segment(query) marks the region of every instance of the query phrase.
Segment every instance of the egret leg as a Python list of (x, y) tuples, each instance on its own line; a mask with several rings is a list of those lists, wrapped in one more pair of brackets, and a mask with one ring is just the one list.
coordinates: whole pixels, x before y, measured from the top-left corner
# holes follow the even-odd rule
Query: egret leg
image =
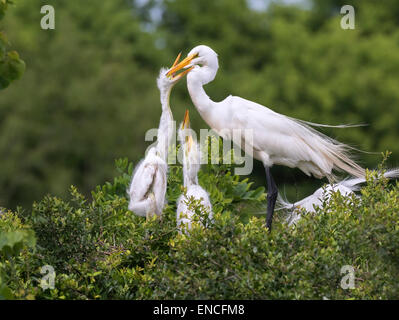
[(265, 167), (267, 184), (267, 211), (266, 222), (266, 226), (271, 232), (271, 229), (273, 217), (275, 205), (277, 199), (278, 191), (276, 184), (271, 174), (270, 169), (269, 167)]

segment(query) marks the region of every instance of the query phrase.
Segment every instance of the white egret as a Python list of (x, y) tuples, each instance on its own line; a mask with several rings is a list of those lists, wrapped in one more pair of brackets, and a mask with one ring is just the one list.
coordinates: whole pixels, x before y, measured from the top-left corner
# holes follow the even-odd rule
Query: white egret
[[(278, 190), (271, 173), (270, 169), (274, 164), (287, 166), (291, 168), (297, 167), (309, 176), (312, 175), (318, 178), (327, 177), (330, 181), (334, 181), (333, 169), (342, 170), (356, 177), (364, 177), (364, 170), (350, 158), (348, 146), (330, 138), (315, 130), (311, 126), (324, 126), (291, 118), (275, 112), (264, 106), (237, 96), (229, 96), (221, 102), (215, 102), (210, 99), (203, 88), (204, 85), (214, 80), (218, 69), (218, 60), (217, 55), (209, 46), (201, 45), (191, 50), (186, 58), (170, 70), (170, 75), (183, 68), (190, 68), (187, 77), (187, 87), (192, 100), (196, 108), (207, 124), (221, 136), (238, 144), (253, 151), (253, 157), (261, 161), (265, 167), (268, 192), (267, 198), (268, 202), (266, 221), (266, 226), (271, 229), (274, 208), (277, 197)], [(253, 143), (245, 141), (244, 130), (253, 130)], [(241, 131), (241, 136), (232, 134), (236, 130)]]
[[(338, 183), (334, 184), (329, 184), (316, 190), (313, 194), (301, 200), (294, 203), (290, 203), (285, 200), (280, 196), (277, 201), (277, 205), (279, 209), (292, 210), (292, 212), (288, 218), (287, 221), (289, 225), (296, 223), (300, 219), (301, 215), (300, 213), (303, 208), (308, 212), (315, 212), (315, 207), (320, 207), (323, 203), (323, 201), (329, 201), (331, 197), (332, 192), (339, 192), (343, 196), (348, 196), (361, 188), (358, 186), (366, 181), (364, 178), (353, 178), (351, 179), (346, 179)], [(384, 175), (384, 177), (390, 179), (399, 178), (399, 169), (393, 169), (388, 171)]]
[(190, 132), (189, 117), (189, 113), (186, 109), (184, 120), (179, 130), (179, 139), (182, 147), (183, 157), (183, 172), (184, 186), (186, 189), (186, 193), (180, 196), (177, 202), (177, 227), (180, 228), (182, 224), (187, 224), (187, 229), (191, 229), (191, 225), (194, 218), (195, 212), (188, 207), (187, 203), (191, 197), (199, 201), (209, 214), (207, 218), (212, 219), (212, 207), (208, 193), (198, 184), (198, 172), (200, 169), (200, 152), (199, 147), (196, 141), (194, 141)]
[[(129, 210), (140, 216), (146, 216), (147, 219), (154, 215), (161, 216), (165, 201), (167, 181), (167, 171), (168, 167), (167, 162), (169, 143), (173, 133), (173, 116), (170, 109), (169, 100), (170, 94), (173, 87), (189, 70), (179, 74), (170, 73), (167, 75), (168, 69), (162, 68), (157, 79), (157, 85), (160, 91), (160, 97), (162, 108), (162, 113), (159, 125), (156, 145), (151, 147), (144, 159), (135, 168), (128, 192), (130, 200), (128, 206)], [(179, 63), (180, 54), (176, 59), (172, 67)]]

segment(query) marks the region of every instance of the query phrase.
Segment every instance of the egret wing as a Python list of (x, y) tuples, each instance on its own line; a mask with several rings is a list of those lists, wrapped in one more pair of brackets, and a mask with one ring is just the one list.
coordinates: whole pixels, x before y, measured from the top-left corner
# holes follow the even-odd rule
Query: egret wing
[(142, 200), (148, 192), (153, 184), (156, 171), (156, 164), (149, 162), (143, 161), (134, 173), (129, 192), (131, 198), (138, 200)]

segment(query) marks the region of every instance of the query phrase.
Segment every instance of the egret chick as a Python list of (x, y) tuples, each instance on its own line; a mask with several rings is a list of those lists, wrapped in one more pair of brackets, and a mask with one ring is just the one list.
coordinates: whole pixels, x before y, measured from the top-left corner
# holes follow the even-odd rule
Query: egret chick
[[(164, 207), (167, 184), (167, 172), (168, 168), (167, 161), (169, 145), (173, 134), (173, 116), (170, 107), (169, 100), (171, 91), (173, 87), (189, 70), (187, 70), (179, 74), (173, 73), (168, 73), (170, 69), (162, 68), (157, 79), (157, 85), (159, 89), (162, 108), (162, 112), (159, 125), (156, 145), (149, 149), (146, 156), (135, 168), (129, 188), (128, 193), (130, 201), (128, 206), (129, 210), (139, 216), (144, 216), (148, 219), (154, 215), (161, 216)], [(172, 67), (173, 67), (179, 62), (180, 56), (179, 54)]]
[(180, 196), (177, 203), (177, 227), (181, 230), (181, 225), (183, 224), (187, 225), (187, 229), (191, 229), (192, 223), (194, 219), (195, 212), (188, 207), (187, 203), (192, 196), (195, 200), (199, 200), (202, 205), (209, 213), (208, 218), (213, 219), (212, 207), (208, 193), (198, 184), (198, 172), (200, 169), (200, 154), (199, 145), (194, 141), (190, 132), (189, 115), (189, 111), (186, 109), (184, 120), (180, 127), (178, 136), (182, 147), (183, 155), (183, 172), (184, 186), (186, 190), (186, 193)]

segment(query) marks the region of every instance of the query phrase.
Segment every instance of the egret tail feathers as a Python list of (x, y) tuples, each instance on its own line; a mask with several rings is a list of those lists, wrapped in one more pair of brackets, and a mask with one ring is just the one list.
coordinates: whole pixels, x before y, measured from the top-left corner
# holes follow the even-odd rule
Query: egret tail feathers
[[(350, 146), (340, 142), (320, 132), (311, 126), (323, 126), (325, 125), (320, 125), (293, 118), (289, 118), (296, 124), (296, 129), (297, 133), (300, 138), (307, 137), (305, 141), (314, 152), (321, 154), (323, 159), (325, 159), (324, 165), (320, 168), (322, 172), (315, 172), (318, 177), (322, 173), (329, 179), (330, 183), (337, 182), (337, 177), (332, 173), (332, 169), (346, 172), (352, 176), (359, 178), (365, 178), (365, 169), (355, 162), (350, 151), (356, 149)], [(341, 128), (344, 126), (336, 126)], [(315, 149), (315, 143), (317, 146)]]

